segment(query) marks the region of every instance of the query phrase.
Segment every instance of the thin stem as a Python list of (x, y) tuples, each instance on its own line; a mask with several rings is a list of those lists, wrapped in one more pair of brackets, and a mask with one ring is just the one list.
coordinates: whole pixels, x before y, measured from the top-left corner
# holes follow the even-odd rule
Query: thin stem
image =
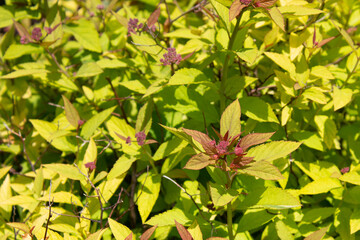
[[(234, 240), (233, 230), (232, 223), (232, 211), (231, 200), (227, 205), (227, 226), (228, 230), (229, 240)], [(232, 183), (229, 173), (226, 174), (227, 178), (227, 188), (230, 189), (231, 187), (231, 181)]]
[(242, 11), (238, 17), (237, 20), (235, 27), (231, 35), (228, 45), (228, 52), (225, 58), (224, 66), (223, 66), (221, 79), (220, 94), (220, 111), (223, 112), (225, 108), (226, 95), (225, 93), (226, 83), (228, 76), (229, 67), (230, 57), (230, 51), (232, 50), (235, 39), (238, 31), (241, 18), (243, 11)]

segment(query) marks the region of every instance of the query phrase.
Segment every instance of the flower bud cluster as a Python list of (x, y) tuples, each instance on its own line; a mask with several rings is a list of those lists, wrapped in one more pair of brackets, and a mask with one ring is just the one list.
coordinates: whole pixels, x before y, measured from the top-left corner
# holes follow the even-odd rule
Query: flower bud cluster
[(174, 64), (179, 64), (182, 59), (181, 55), (176, 53), (176, 49), (174, 48), (168, 48), (167, 51), (169, 52), (164, 54), (162, 59), (160, 59), (160, 61), (164, 66)]
[(143, 29), (143, 23), (137, 23), (140, 21), (136, 18), (132, 19), (131, 17), (128, 22), (128, 37), (129, 35), (130, 37), (131, 33), (136, 34), (136, 32), (140, 30), (142, 27)]

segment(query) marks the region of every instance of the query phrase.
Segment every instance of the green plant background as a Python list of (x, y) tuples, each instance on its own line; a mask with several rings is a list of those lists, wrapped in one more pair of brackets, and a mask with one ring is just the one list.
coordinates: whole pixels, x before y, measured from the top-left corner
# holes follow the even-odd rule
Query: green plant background
[[(158, 239), (180, 238), (174, 219), (188, 230), (194, 239), (206, 239), (212, 237), (228, 237), (226, 203), (231, 201), (235, 239), (356, 239), (360, 237), (360, 116), (359, 47), (360, 3), (355, 0), (332, 0), (324, 1), (280, 0), (270, 9), (247, 7), (236, 20), (229, 21), (230, 0), (210, 0), (199, 12), (192, 11), (200, 4), (195, 0), (173, 1), (96, 1), (17, 1), (5, 0), (6, 4), (0, 7), (0, 158), (0, 239), (20, 239), (20, 235), (41, 239), (46, 235), (51, 239), (125, 239), (132, 231), (134, 240), (152, 226), (158, 226), (151, 238)], [(275, 154), (269, 161), (278, 168), (284, 178), (275, 181), (242, 174), (235, 177), (232, 186), (235, 193), (223, 193), (220, 186), (226, 184), (226, 176), (218, 168), (210, 167), (200, 170), (189, 170), (183, 168), (195, 151), (188, 143), (174, 134), (181, 127), (198, 130), (215, 137), (214, 129), (219, 130), (221, 116), (225, 108), (237, 98), (241, 107), (242, 134), (276, 132), (271, 139), (301, 142), (301, 146), (293, 153), (288, 146), (251, 149), (257, 156)], [(155, 33), (144, 32), (128, 35), (128, 20), (136, 18), (144, 24), (158, 7), (160, 11)], [(20, 44), (21, 28), (29, 33), (38, 26), (46, 36), (44, 27), (56, 27), (55, 31), (39, 42)], [(183, 59), (178, 65), (164, 66), (160, 62), (169, 47), (174, 47)], [(142, 131), (158, 143), (141, 146), (137, 144), (135, 134)], [(88, 175), (85, 164), (96, 161), (96, 169)], [(124, 142), (129, 135), (132, 141), (130, 145)]]

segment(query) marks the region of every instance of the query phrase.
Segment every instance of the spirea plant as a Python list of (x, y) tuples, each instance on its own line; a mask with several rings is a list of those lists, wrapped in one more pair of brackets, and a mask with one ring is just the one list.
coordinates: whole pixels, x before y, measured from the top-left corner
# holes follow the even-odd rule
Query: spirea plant
[(354, 0), (333, 1), (265, 0), (156, 0), (14, 1), (6, 0), (0, 10), (0, 239), (128, 240), (133, 239), (210, 239), (305, 239), (309, 240), (356, 239), (360, 237), (360, 146), (359, 27), (360, 3)]

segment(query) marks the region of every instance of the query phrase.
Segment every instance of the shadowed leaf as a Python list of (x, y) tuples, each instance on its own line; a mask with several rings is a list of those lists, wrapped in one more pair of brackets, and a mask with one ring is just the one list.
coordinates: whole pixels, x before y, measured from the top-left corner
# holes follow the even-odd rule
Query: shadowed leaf
[(161, 12), (160, 8), (157, 8), (150, 16), (147, 21), (147, 25), (149, 28), (155, 24), (157, 22)]
[(240, 13), (242, 9), (246, 7), (246, 5), (244, 5), (239, 1), (241, 0), (235, 0), (232, 4), (229, 11), (229, 20), (230, 22), (237, 17)]
[(63, 95), (62, 96), (64, 103), (66, 117), (70, 124), (76, 128), (78, 127), (78, 122), (80, 119), (79, 115), (76, 109), (67, 98)]

